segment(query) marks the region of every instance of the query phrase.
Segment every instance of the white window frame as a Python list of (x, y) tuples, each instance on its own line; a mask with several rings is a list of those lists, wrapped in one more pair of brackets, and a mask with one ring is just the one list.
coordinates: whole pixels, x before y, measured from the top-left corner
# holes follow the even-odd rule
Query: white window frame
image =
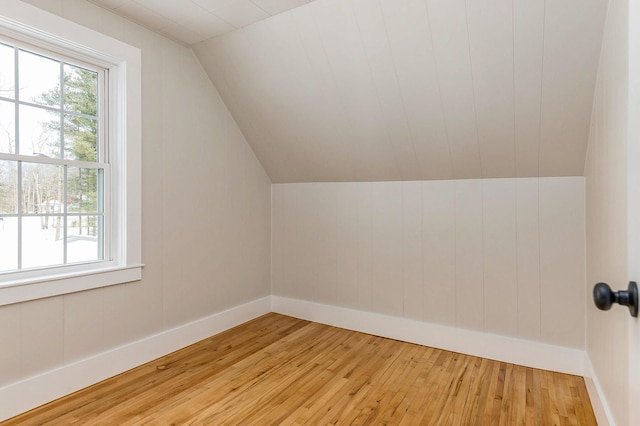
[(81, 60), (98, 64), (108, 69), (109, 122), (108, 127), (111, 173), (111, 190), (109, 195), (111, 234), (105, 237), (111, 241), (111, 259), (93, 263), (39, 269), (0, 275), (0, 306), (10, 304), (140, 280), (142, 276), (141, 239), (141, 54), (139, 49), (17, 0), (3, 0), (0, 12), (0, 33), (55, 52), (76, 56)]

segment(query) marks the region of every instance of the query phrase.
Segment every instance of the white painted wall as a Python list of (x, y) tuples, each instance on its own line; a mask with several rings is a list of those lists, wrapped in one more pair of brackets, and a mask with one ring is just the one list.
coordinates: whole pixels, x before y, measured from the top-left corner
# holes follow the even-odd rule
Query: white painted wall
[(272, 294), (278, 296), (367, 311), (582, 349), (584, 344), (585, 304), (584, 178), (579, 177), (404, 182), (280, 184), (272, 185)]
[[(629, 278), (628, 227), (628, 190), (634, 190), (628, 187), (628, 145), (632, 142), (628, 138), (629, 114), (628, 105), (629, 95), (628, 72), (629, 2), (625, 0), (611, 0), (609, 5), (596, 88), (585, 174), (586, 178), (587, 256), (587, 288), (585, 292), (590, 298), (593, 285), (601, 281), (609, 283), (614, 290), (626, 289)], [(614, 307), (608, 312), (598, 311), (590, 301), (587, 306), (587, 353), (593, 367), (595, 381), (600, 387), (603, 401), (611, 419), (618, 425), (632, 424), (628, 413), (637, 402), (629, 403), (629, 352), (627, 348), (629, 337), (627, 325), (631, 320), (626, 308)]]
[(138, 47), (142, 50), (143, 116), (143, 201), (142, 237), (144, 270), (143, 280), (139, 282), (7, 306), (0, 308), (0, 388), (24, 378), (48, 371), (224, 310), (269, 295), (270, 205), (270, 181), (192, 51), (83, 0), (28, 0), (29, 3)]

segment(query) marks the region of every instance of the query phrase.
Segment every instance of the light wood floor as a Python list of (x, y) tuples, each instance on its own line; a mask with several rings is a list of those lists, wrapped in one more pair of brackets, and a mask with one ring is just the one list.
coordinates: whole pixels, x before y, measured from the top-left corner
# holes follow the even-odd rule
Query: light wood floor
[(439, 425), (596, 425), (583, 378), (498, 362), (344, 330), (275, 314), (269, 314), (5, 422), (0, 425), (224, 425), (258, 425), (281, 424), (314, 425), (338, 424)]

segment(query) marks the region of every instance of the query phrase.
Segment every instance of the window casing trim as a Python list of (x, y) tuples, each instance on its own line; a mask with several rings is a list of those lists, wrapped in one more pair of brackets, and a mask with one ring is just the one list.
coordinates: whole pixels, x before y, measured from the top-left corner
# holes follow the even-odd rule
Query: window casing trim
[(109, 118), (107, 133), (109, 137), (111, 177), (110, 193), (105, 194), (111, 205), (111, 234), (106, 238), (110, 241), (112, 258), (105, 261), (49, 268), (38, 271), (26, 271), (0, 276), (0, 306), (20, 302), (139, 280), (142, 276), (141, 237), (141, 54), (139, 49), (17, 0), (4, 0), (0, 18), (0, 32), (4, 35), (33, 44), (64, 55), (77, 55), (77, 59), (94, 63), (108, 69), (107, 89), (110, 100), (107, 111)]

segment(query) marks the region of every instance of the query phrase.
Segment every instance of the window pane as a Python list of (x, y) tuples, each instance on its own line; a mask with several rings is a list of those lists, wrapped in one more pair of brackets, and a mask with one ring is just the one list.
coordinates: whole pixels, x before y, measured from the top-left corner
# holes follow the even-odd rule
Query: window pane
[(14, 99), (15, 95), (15, 79), (14, 48), (0, 43), (0, 96), (8, 98)]
[(15, 103), (0, 100), (0, 152), (15, 154)]
[(19, 63), (19, 99), (24, 102), (30, 102), (42, 105), (60, 106), (60, 62), (32, 53), (20, 50), (18, 59)]
[(41, 155), (53, 158), (60, 158), (60, 116), (54, 112), (40, 108), (21, 105), (19, 112), (19, 118), (20, 122), (19, 129), (20, 134), (19, 145), (19, 153), (23, 155)]
[(18, 268), (18, 219), (5, 217), (0, 219), (0, 272), (15, 270)]
[(101, 221), (99, 216), (68, 216), (67, 261), (70, 263), (101, 260), (99, 256), (99, 242), (102, 238)]
[(64, 223), (61, 216), (47, 216), (43, 217), (26, 217), (22, 219), (22, 268), (30, 268), (62, 264), (64, 251), (63, 238)]
[[(99, 99), (102, 95), (100, 81), (102, 74), (84, 67), (70, 64), (54, 53), (43, 55), (9, 45), (3, 40), (0, 44), (0, 151), (6, 158), (0, 160), (0, 273), (30, 268), (42, 268), (73, 263), (103, 260), (105, 227), (104, 206), (104, 170), (82, 167), (80, 162), (98, 162), (100, 149), (99, 127), (101, 123)], [(45, 158), (64, 160), (64, 165), (46, 164)], [(5, 154), (17, 154), (34, 158), (16, 160)]]
[(98, 185), (98, 170), (85, 168), (69, 167), (67, 173), (68, 190), (67, 191), (67, 199), (69, 204), (68, 208), (68, 212), (90, 213), (94, 213), (98, 212), (98, 198), (99, 194)]
[(65, 157), (65, 159), (88, 161), (94, 162), (97, 161), (97, 120), (78, 116), (66, 114), (64, 120)]
[(24, 214), (63, 213), (63, 170), (61, 166), (29, 163), (23, 163), (22, 168), (22, 206)]
[(75, 112), (86, 115), (97, 117), (97, 101), (98, 79), (98, 73), (67, 64), (64, 64), (64, 107), (65, 111)]
[(7, 214), (16, 214), (18, 205), (17, 198), (17, 163), (12, 161), (0, 161), (0, 213)]

